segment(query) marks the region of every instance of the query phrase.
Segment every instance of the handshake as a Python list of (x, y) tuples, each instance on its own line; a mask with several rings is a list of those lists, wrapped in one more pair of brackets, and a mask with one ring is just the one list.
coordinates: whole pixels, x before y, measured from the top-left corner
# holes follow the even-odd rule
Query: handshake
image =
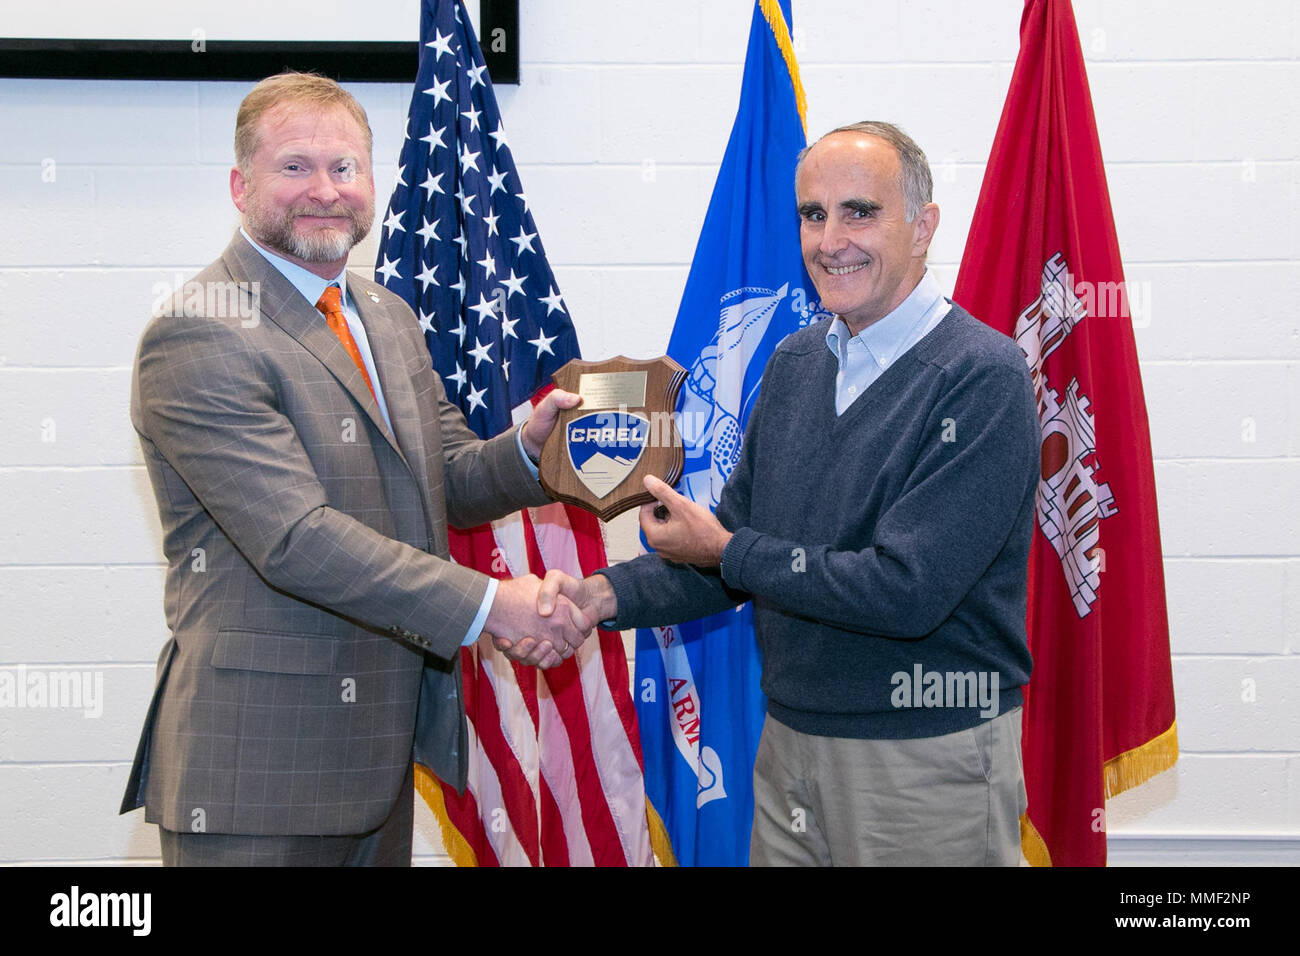
[(544, 580), (532, 575), (500, 581), (483, 633), (491, 635), (495, 647), (511, 659), (527, 665), (545, 668), (556, 666), (573, 654), (600, 621), (614, 617), (617, 612), (616, 596), (607, 578), (598, 573), (580, 581), (560, 570), (550, 570)]
[[(544, 580), (532, 575), (500, 582), (484, 631), (492, 636), (495, 647), (512, 659), (531, 666), (552, 667), (571, 656), (598, 623), (617, 615), (617, 598), (607, 577), (596, 573), (581, 581), (559, 570), (550, 570)], [(665, 560), (705, 567), (718, 567), (731, 535), (710, 511), (681, 495), (659, 479), (648, 475), (644, 480), (646, 490), (657, 500), (640, 508), (640, 525), (648, 543)]]

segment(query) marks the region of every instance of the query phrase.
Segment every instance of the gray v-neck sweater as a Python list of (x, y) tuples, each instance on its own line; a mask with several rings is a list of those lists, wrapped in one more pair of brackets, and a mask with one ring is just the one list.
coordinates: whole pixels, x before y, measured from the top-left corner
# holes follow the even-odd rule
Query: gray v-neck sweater
[(1039, 426), (1025, 359), (1014, 342), (954, 306), (941, 323), (892, 365), (839, 417), (835, 411), (836, 362), (825, 343), (825, 321), (793, 334), (780, 344), (765, 370), (761, 395), (745, 434), (742, 456), (723, 493), (716, 515), (734, 535), (724, 552), (721, 569), (700, 570), (647, 555), (605, 571), (618, 594), (617, 627), (672, 623), (712, 613), (752, 598), (769, 715), (803, 733), (854, 738), (924, 738), (965, 729), (1019, 704), (1031, 667), (1025, 628), (1027, 566), (1038, 476)]

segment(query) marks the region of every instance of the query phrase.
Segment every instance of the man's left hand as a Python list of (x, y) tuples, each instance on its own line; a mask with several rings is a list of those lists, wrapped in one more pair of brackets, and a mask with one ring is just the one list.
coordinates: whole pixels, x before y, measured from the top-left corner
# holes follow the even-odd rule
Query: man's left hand
[[(715, 567), (720, 564), (722, 553), (732, 536), (717, 520), (712, 512), (676, 492), (667, 484), (652, 476), (645, 476), (644, 483), (646, 490), (656, 497), (658, 504), (644, 504), (640, 511), (640, 525), (649, 545), (667, 560), (703, 567)], [(666, 511), (666, 517), (657, 517), (656, 510), (662, 514)]]
[(520, 438), (525, 451), (535, 463), (539, 458), (544, 444), (554, 427), (560, 411), (576, 407), (582, 400), (578, 394), (553, 388), (535, 407), (530, 417), (521, 430)]

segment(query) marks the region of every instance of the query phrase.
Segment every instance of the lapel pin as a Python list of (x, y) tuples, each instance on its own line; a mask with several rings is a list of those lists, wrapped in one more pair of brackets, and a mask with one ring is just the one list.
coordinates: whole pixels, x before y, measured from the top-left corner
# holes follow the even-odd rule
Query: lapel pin
[(379, 303), (380, 299), (378, 295), (371, 291), (367, 290), (366, 295), (375, 303)]

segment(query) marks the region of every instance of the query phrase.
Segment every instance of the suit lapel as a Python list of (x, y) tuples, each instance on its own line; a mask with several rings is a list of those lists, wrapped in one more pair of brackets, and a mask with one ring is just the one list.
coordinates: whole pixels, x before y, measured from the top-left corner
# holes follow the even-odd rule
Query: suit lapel
[(363, 281), (349, 274), (348, 279), (352, 300), (365, 328), (394, 432), (408, 463), (414, 463), (417, 467), (411, 469), (421, 493), (426, 513), (431, 514), (429, 489), (425, 480), (426, 449), (422, 431), (422, 422), (414, 388), (407, 367), (408, 356), (404, 355), (399, 334), (394, 327), (392, 314), (382, 302), (371, 296)]
[[(259, 253), (238, 233), (222, 256), (234, 279), (256, 283), (258, 302), (262, 315), (285, 331), (311, 353), (329, 370), (369, 417), (395, 451), (402, 457), (402, 447), (385, 421), (376, 401), (360, 372), (314, 305), (310, 303)], [(385, 361), (376, 354), (376, 365), (382, 368)], [(381, 382), (387, 397), (388, 384), (381, 374)], [(366, 322), (367, 334), (370, 335), (371, 323)]]

